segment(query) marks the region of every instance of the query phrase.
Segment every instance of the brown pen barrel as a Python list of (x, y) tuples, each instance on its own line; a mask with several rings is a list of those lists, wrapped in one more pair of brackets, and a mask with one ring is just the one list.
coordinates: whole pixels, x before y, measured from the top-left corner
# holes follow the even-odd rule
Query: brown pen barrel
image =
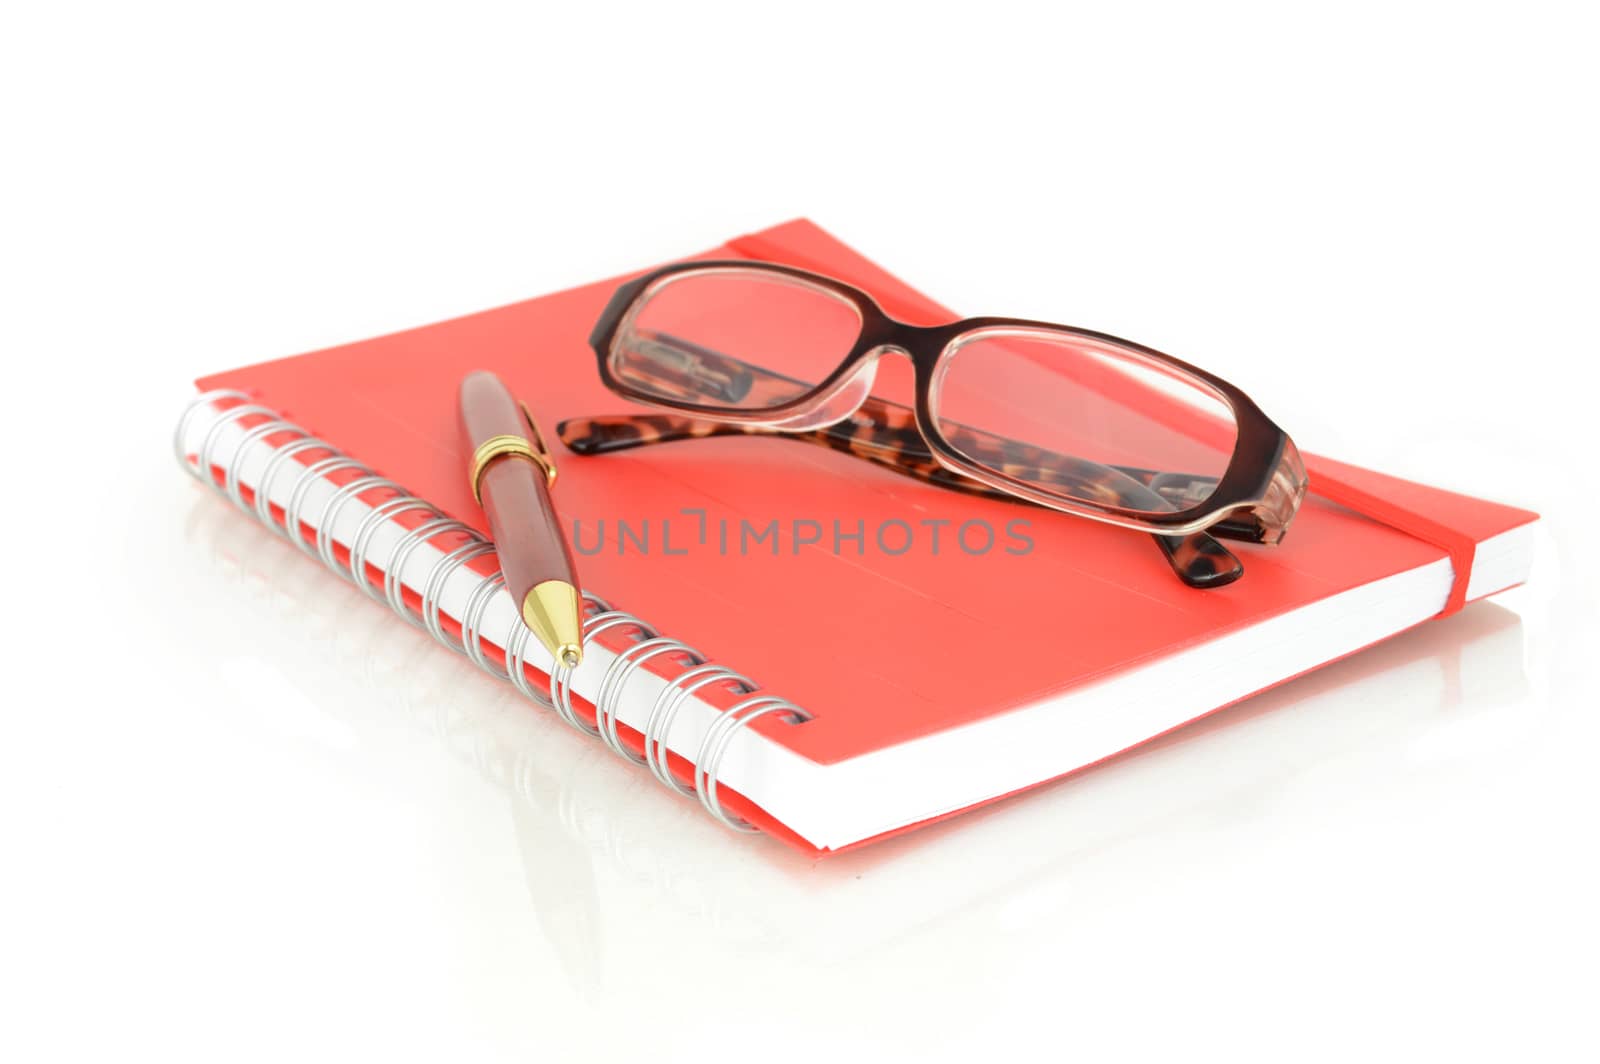
[[(497, 458), (488, 465), (479, 481), (479, 490), (508, 590), (521, 609), (533, 587), (548, 580), (560, 580), (578, 588), (575, 566), (552, 502), (543, 468), (524, 458), (515, 455)], [(492, 373), (481, 371), (466, 376), (460, 388), (461, 423), (470, 448), (474, 448), (494, 436), (506, 435), (528, 438), (531, 431), (522, 410), (504, 384)]]

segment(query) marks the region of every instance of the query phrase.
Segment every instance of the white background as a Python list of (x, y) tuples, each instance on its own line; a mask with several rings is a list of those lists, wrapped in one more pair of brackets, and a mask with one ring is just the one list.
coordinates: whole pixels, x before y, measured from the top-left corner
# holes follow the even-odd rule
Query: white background
[[(8, 1059), (812, 1060), (832, 1053), (961, 1060), (1073, 1055), (1083, 1059), (1594, 1059), (1596, 982), (1597, 488), (1596, 35), (1585, 5), (1068, 6), (989, 4), (683, 4), (39, 4), (7, 8), (0, 40), (5, 487), (5, 740), (0, 745), (0, 1053)], [(1308, 449), (1541, 510), (1548, 519), (1531, 585), (1312, 676), (1100, 771), (902, 841), (812, 865), (773, 843), (736, 838), (382, 613), (198, 489), (173, 466), (166, 437), (196, 374), (431, 321), (622, 272), (803, 213), (959, 311), (1053, 318), (1131, 336), (1217, 371), (1245, 388)]]

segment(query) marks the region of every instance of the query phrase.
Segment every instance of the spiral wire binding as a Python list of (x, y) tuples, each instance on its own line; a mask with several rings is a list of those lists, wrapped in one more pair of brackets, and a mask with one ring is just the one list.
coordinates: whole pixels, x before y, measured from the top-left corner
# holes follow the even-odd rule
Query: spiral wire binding
[(644, 757), (635, 757), (623, 744), (618, 733), (615, 709), (615, 699), (626, 685), (626, 681), (639, 666), (652, 658), (673, 655), (687, 659), (690, 666), (702, 665), (705, 659), (684, 643), (667, 637), (654, 637), (630, 646), (615, 657), (601, 681), (594, 703), (597, 708), (597, 724), (602, 741), (617, 754), (639, 765), (645, 765)]
[[(570, 683), (573, 669), (561, 661), (555, 661), (550, 672), (554, 707), (559, 717), (569, 725), (592, 737), (600, 737), (600, 728), (591, 728), (578, 717), (572, 704)], [(658, 634), (654, 629), (631, 614), (620, 610), (585, 619), (582, 630), (582, 643), (586, 649), (602, 632), (615, 628), (633, 628), (635, 640), (648, 639)]]
[[(246, 431), (237, 448), (240, 453), (248, 449), (258, 440), (282, 431), (297, 431), (304, 439), (310, 435), (296, 426), (280, 425), (270, 421)], [(249, 509), (243, 498), (240, 487), (239, 466), (238, 462), (232, 462), (226, 469), (224, 491), (238, 508), (248, 513)]]
[[(278, 446), (265, 466), (255, 491), (254, 511), (258, 520), (277, 534), (289, 539), (289, 532), (277, 523), (271, 512), (272, 490), (280, 470), (294, 455), (310, 451), (331, 449), (326, 442), (312, 436), (306, 436)], [(237, 463), (230, 463), (229, 471), (237, 473)]]
[(708, 730), (695, 760), (694, 771), (694, 787), (703, 806), (713, 817), (732, 830), (744, 832), (756, 832), (756, 828), (744, 820), (731, 817), (723, 810), (718, 797), (717, 771), (722, 757), (737, 730), (766, 715), (782, 712), (788, 715), (793, 723), (809, 719), (804, 710), (781, 698), (769, 695), (756, 695), (742, 701), (719, 716)]
[(399, 486), (382, 477), (370, 475), (358, 478), (339, 488), (325, 504), (317, 523), (315, 542), (317, 554), (326, 566), (338, 573), (341, 565), (333, 551), (334, 541), (330, 530), (332, 523), (347, 502), (365, 492), (382, 488), (400, 492)]
[(681, 705), (695, 691), (717, 684), (730, 683), (741, 693), (755, 692), (757, 684), (722, 664), (704, 664), (686, 670), (668, 682), (656, 699), (643, 730), (645, 759), (651, 772), (663, 785), (685, 797), (694, 797), (696, 790), (680, 785), (671, 772), (666, 737)]
[(348, 549), (348, 566), (350, 578), (370, 597), (379, 602), (386, 602), (381, 591), (375, 591), (364, 577), (367, 564), (366, 554), (372, 537), (386, 521), (403, 513), (415, 510), (437, 513), (433, 508), (410, 496), (402, 495), (372, 508), (363, 518)]
[(469, 659), (477, 666), (490, 674), (509, 680), (509, 672), (501, 673), (483, 653), (481, 628), (484, 611), (493, 598), (495, 592), (505, 589), (506, 583), (503, 573), (497, 571), (474, 588), (463, 611), (461, 623), (463, 649)]
[(525, 624), (512, 623), (505, 645), (505, 655), (507, 668), (512, 684), (526, 697), (545, 708), (553, 710), (554, 704), (550, 697), (534, 688), (528, 681), (524, 664), (524, 655), (531, 632)]
[[(445, 516), (440, 510), (239, 391), (223, 389), (201, 393), (183, 410), (173, 435), (173, 448), (179, 464), (190, 474), (374, 599), (491, 675), (508, 680), (526, 698), (555, 712), (567, 725), (599, 739), (617, 755), (648, 768), (664, 786), (685, 797), (697, 797), (709, 815), (732, 830), (751, 833), (758, 829), (723, 810), (718, 793), (717, 768), (738, 730), (764, 715), (781, 714), (793, 724), (812, 718), (804, 710), (779, 697), (759, 693), (756, 682), (724, 665), (708, 663), (703, 654), (679, 640), (661, 636), (650, 624), (585, 591), (582, 643), (586, 651), (608, 630), (629, 640), (629, 646), (615, 652), (594, 696), (596, 727), (587, 726), (572, 705), (572, 669), (560, 660), (552, 664), (548, 695), (529, 682), (524, 662), (531, 631), (516, 617), (502, 641), (505, 667), (497, 666), (484, 650), (482, 629), (489, 606), (507, 584), (501, 570), (482, 578), (469, 594), (460, 619), (459, 641), (444, 628), (440, 599), (452, 574), (474, 560), (494, 553), (494, 546), (467, 524)], [(680, 784), (671, 771), (667, 738), (680, 709), (696, 691), (723, 685), (746, 697), (712, 721), (693, 763), (693, 788)], [(686, 665), (658, 692), (643, 728), (643, 756), (632, 754), (619, 735), (617, 709), (629, 681), (640, 666), (654, 659), (678, 659)], [(366, 577), (372, 540), (384, 524), (412, 511), (428, 515), (391, 547), (379, 589)], [(450, 534), (465, 541), (441, 553), (424, 578), (415, 611), (406, 601), (402, 571), (418, 547)], [(345, 562), (338, 560), (332, 528), (349, 502), (381, 490), (393, 496), (371, 506), (355, 529)], [(302, 531), (305, 504), (313, 484), (340, 472), (357, 473), (322, 504), (310, 545)], [(273, 445), (249, 503), (244, 498), (240, 467), (245, 456), (271, 437), (293, 433), (295, 438)], [(215, 453), (226, 427), (254, 415), (269, 419), (243, 430), (217, 484)], [(290, 486), (280, 520), (273, 515), (272, 498), (277, 481), (294, 456), (326, 452), (301, 468)], [(191, 459), (187, 444), (199, 413), (230, 399), (239, 404), (216, 411)]]
[[(437, 640), (454, 649), (466, 654), (464, 643), (457, 645), (443, 628), (438, 597), (443, 590), (451, 573), (476, 558), (493, 553), (492, 544), (476, 539), (470, 540), (445, 555), (430, 571), (425, 582), (420, 604), (421, 614), (420, 624)], [(429, 525), (421, 526), (402, 541), (405, 556), (396, 555), (401, 566), (418, 544), (448, 530), (453, 523), (443, 518), (429, 523), (434, 530), (430, 532), (422, 531)], [(397, 592), (389, 597), (390, 604), (399, 610), (404, 606)], [(391, 579), (397, 589), (401, 586), (397, 576)], [(386, 569), (386, 581), (390, 579)]]

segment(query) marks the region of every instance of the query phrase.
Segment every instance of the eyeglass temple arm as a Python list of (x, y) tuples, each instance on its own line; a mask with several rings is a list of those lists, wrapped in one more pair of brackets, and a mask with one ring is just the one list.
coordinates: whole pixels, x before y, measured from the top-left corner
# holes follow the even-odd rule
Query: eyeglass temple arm
[[(794, 433), (670, 414), (600, 416), (565, 420), (557, 425), (557, 433), (565, 445), (579, 455), (597, 455), (658, 442), (722, 436), (780, 436), (844, 451), (907, 476), (964, 493), (1011, 502), (1023, 501), (943, 467), (926, 447), (909, 408), (870, 396), (852, 419), (813, 431)], [(1243, 564), (1213, 537), (1204, 532), (1184, 536), (1152, 535), (1176, 575), (1188, 585), (1197, 588), (1216, 588), (1235, 581), (1243, 572)], [(1132, 478), (1119, 475), (1125, 493), (1149, 491)], [(1146, 500), (1133, 499), (1134, 504), (1167, 505), (1159, 497)]]
[[(951, 470), (938, 462), (915, 427), (910, 408), (870, 395), (849, 419), (822, 428), (797, 433), (781, 429), (725, 423), (686, 415), (616, 415), (569, 419), (558, 424), (557, 433), (567, 447), (580, 455), (598, 455), (655, 443), (723, 436), (775, 436), (825, 445), (935, 484), (974, 495), (1006, 501), (1020, 501), (1017, 497)], [(1149, 498), (1160, 478), (1173, 475), (1071, 459), (1086, 472), (1112, 482), (1123, 503), (1151, 505), (1159, 501), (1162, 508), (1171, 508), (1170, 500)], [(1072, 484), (1075, 478), (1059, 477), (1053, 469), (1023, 467), (1027, 476), (1047, 483)], [(999, 445), (991, 450), (980, 445), (991, 438), (997, 445), (1005, 441), (966, 429), (989, 456), (1003, 461)], [(1177, 475), (1187, 485), (1192, 478)]]
[[(911, 419), (910, 409), (870, 395), (849, 419), (823, 428), (797, 433), (778, 429), (725, 423), (683, 415), (618, 415), (571, 419), (561, 422), (556, 429), (564, 444), (580, 455), (598, 455), (648, 444), (714, 436), (777, 436), (825, 445), (934, 484), (978, 496), (1014, 502), (1019, 498), (951, 470), (937, 461)], [(1086, 472), (1112, 484), (1122, 502), (1135, 506), (1172, 508), (1171, 499), (1159, 490), (1165, 478), (1187, 488), (1200, 478), (1118, 466), (1104, 466), (1081, 459), (1071, 459)], [(1048, 483), (1075, 484), (1074, 478), (1060, 477), (1046, 467), (1024, 469), (1031, 478)], [(1211, 527), (1235, 538), (1256, 539), (1249, 528), (1229, 528), (1225, 524)], [(980, 442), (988, 435), (968, 430)], [(1004, 459), (997, 447), (992, 456)]]
[[(849, 422), (801, 433), (722, 423), (679, 415), (615, 415), (568, 419), (557, 424), (557, 435), (568, 448), (581, 455), (599, 455), (659, 442), (722, 436), (777, 436), (845, 451), (903, 475), (971, 495), (1026, 505), (1026, 501), (989, 487), (946, 468), (934, 459), (913, 427), (904, 449), (888, 444), (886, 436), (906, 436), (905, 429)], [(1242, 562), (1206, 531), (1183, 536), (1151, 535), (1176, 575), (1189, 586), (1204, 589), (1225, 586), (1243, 575)], [(864, 443), (863, 431), (874, 438)]]

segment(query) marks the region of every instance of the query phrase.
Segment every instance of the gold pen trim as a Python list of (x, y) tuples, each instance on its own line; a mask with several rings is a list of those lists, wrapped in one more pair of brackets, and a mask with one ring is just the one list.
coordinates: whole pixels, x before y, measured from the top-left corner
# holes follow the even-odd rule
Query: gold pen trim
[(489, 465), (500, 458), (517, 457), (531, 462), (544, 472), (548, 486), (553, 486), (558, 475), (554, 461), (530, 413), (524, 403), (522, 410), (532, 438), (508, 434), (495, 435), (485, 440), (475, 449), (469, 474), (469, 481), (475, 500), (482, 507), (481, 480)]

